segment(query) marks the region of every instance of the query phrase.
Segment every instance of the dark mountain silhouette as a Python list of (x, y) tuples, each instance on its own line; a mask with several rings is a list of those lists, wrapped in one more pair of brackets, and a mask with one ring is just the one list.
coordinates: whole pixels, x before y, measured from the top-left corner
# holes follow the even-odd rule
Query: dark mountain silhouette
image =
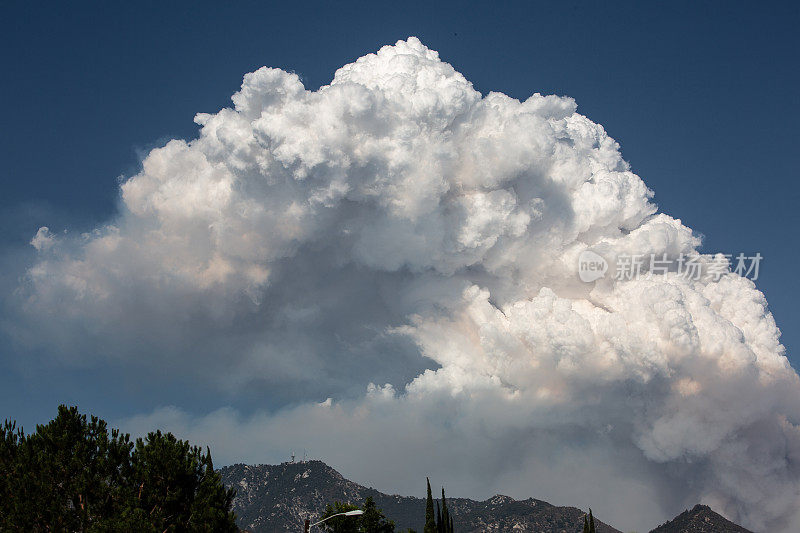
[(702, 505), (696, 505), (693, 509), (685, 511), (672, 520), (662, 525), (651, 531), (651, 533), (752, 533), (752, 532), (726, 519), (712, 510), (710, 507)]
[[(222, 483), (237, 490), (233, 505), (239, 527), (254, 533), (264, 533), (301, 531), (305, 517), (318, 520), (326, 505), (335, 501), (361, 504), (370, 495), (387, 517), (395, 521), (398, 532), (411, 527), (421, 533), (424, 525), (425, 500), (421, 498), (385, 494), (346, 479), (338, 472), (321, 461), (308, 461), (256, 466), (238, 464), (221, 468)], [(497, 495), (485, 501), (478, 501), (462, 498), (448, 498), (448, 507), (455, 519), (456, 531), (463, 533), (505, 532), (556, 533), (582, 533), (584, 511), (573, 507), (560, 507), (535, 499), (515, 500), (507, 496)], [(729, 521), (706, 506), (697, 505), (649, 533), (753, 533)], [(616, 529), (596, 519), (597, 533), (622, 533)]]
[[(424, 525), (425, 500), (421, 498), (384, 494), (374, 489), (365, 487), (348, 480), (321, 461), (251, 466), (239, 464), (221, 468), (223, 483), (237, 490), (234, 506), (239, 526), (254, 533), (301, 531), (304, 518), (317, 519), (328, 503), (339, 501), (361, 504), (367, 496), (372, 496), (387, 517), (395, 521), (398, 531), (411, 527), (421, 533)], [(463, 498), (448, 498), (448, 506), (455, 520), (458, 533), (500, 531), (548, 533), (578, 533), (582, 532), (584, 511), (573, 507), (558, 507), (543, 501), (532, 499), (518, 501), (506, 496), (498, 495), (481, 502)], [(620, 532), (596, 519), (598, 533), (616, 533)]]

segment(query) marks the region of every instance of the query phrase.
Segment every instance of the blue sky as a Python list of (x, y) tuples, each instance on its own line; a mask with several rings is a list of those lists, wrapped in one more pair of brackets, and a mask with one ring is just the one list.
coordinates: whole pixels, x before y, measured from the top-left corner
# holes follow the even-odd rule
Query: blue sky
[[(603, 3), (540, 2), (476, 3), (447, 2), (270, 4), (263, 2), (78, 3), (62, 4), (13, 2), (4, 4), (0, 19), (1, 97), (4, 104), (0, 144), (2, 194), (0, 198), (0, 287), (7, 303), (25, 270), (35, 262), (35, 251), (28, 244), (40, 226), (76, 234), (99, 227), (118, 213), (120, 181), (139, 173), (143, 156), (172, 138), (191, 139), (198, 135), (193, 115), (230, 106), (230, 96), (240, 87), (243, 75), (265, 65), (297, 73), (308, 90), (329, 83), (337, 67), (413, 34), (471, 81), (479, 92), (499, 91), (523, 100), (535, 92), (574, 97), (580, 112), (601, 125), (620, 143), (623, 156), (653, 191), (659, 209), (704, 235), (703, 252), (763, 254), (758, 288), (766, 294), (794, 368), (800, 367), (797, 299), (800, 256), (794, 236), (800, 226), (797, 171), (799, 52), (797, 34), (800, 12), (797, 3), (752, 4), (743, 2)], [(14, 344), (7, 335), (0, 337), (0, 413), (29, 425), (50, 419), (58, 402), (73, 403), (114, 420), (173, 404), (197, 414), (230, 404), (245, 412), (284, 405), (305, 399), (266, 389), (212, 395), (177, 373), (134, 371), (94, 352), (87, 360), (68, 364), (46, 350)], [(14, 306), (4, 306), (2, 321), (14, 323)], [(142, 332), (141, 344), (125, 353), (148, 350), (147, 332)], [(416, 361), (409, 372), (412, 377), (424, 364)]]

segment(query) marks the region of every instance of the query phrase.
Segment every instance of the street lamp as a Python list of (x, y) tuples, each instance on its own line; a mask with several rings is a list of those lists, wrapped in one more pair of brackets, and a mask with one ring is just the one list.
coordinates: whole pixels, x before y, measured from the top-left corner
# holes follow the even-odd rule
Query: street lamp
[(310, 527), (315, 526), (324, 522), (332, 518), (339, 516), (358, 516), (364, 514), (364, 510), (353, 510), (349, 511), (335, 514), (317, 522), (310, 524), (310, 520), (308, 519), (305, 520), (305, 533), (309, 533)]

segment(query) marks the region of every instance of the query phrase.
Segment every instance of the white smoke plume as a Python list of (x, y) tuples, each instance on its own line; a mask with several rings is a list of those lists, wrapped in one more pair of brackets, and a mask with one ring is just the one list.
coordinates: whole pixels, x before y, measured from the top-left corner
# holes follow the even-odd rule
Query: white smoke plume
[(40, 230), (33, 242), (40, 256), (18, 293), (22, 312), (12, 332), (20, 342), (55, 350), (63, 360), (90, 364), (97, 358), (184, 374), (230, 398), (267, 391), (272, 404), (247, 416), (229, 408), (198, 417), (170, 407), (124, 422), (133, 429), (157, 424), (211, 443), (223, 461), (266, 461), (304, 444), (342, 470), (386, 490), (415, 491), (424, 474), (444, 476), (453, 495), (486, 496), (493, 490), (604, 509), (600, 517), (620, 526), (646, 528), (700, 501), (758, 531), (798, 531), (800, 524), (800, 381), (788, 362), (766, 300), (752, 282), (732, 273), (692, 280), (672, 272), (623, 281), (609, 276), (589, 284), (578, 279), (578, 254), (590, 248), (611, 259), (622, 254), (695, 254), (701, 240), (678, 220), (657, 212), (649, 189), (622, 158), (618, 144), (598, 125), (578, 113), (572, 98), (535, 94), (522, 102), (500, 93), (479, 94), (466, 79), (413, 36), (338, 69), (331, 84), (310, 92), (295, 74), (265, 67), (246, 75), (230, 109), (196, 115), (200, 136), (189, 142), (174, 140), (146, 155), (141, 172), (121, 184), (120, 216), (89, 234), (74, 236)]

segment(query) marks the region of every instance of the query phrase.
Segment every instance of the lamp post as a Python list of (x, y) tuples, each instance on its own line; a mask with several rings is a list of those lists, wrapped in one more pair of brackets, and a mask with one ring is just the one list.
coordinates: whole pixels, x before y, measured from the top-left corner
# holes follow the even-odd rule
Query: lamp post
[(332, 518), (339, 516), (358, 516), (364, 514), (364, 510), (353, 510), (349, 511), (335, 514), (317, 522), (310, 524), (310, 520), (306, 518), (304, 528), (305, 533), (309, 533), (310, 527), (315, 526), (324, 522)]

